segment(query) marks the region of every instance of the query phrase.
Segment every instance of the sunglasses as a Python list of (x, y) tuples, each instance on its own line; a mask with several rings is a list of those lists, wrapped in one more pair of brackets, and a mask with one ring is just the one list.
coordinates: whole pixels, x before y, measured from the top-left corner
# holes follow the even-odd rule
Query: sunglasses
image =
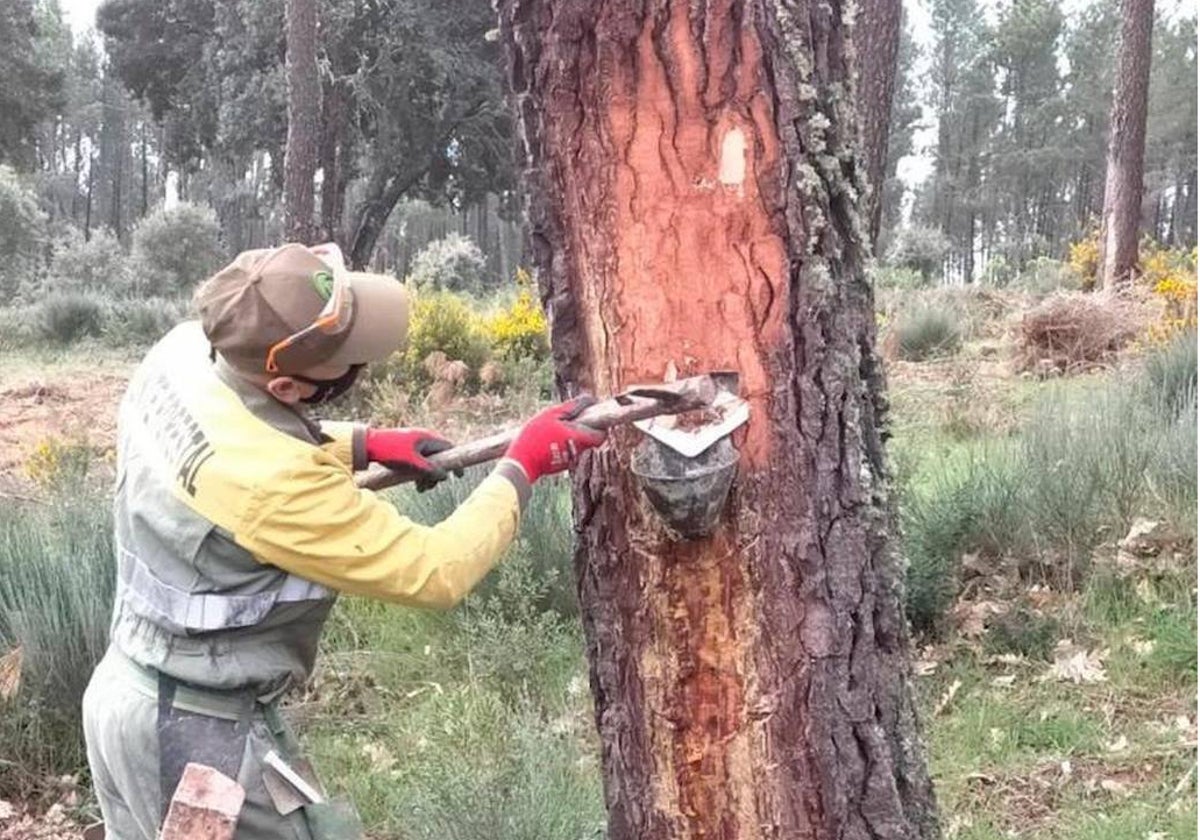
[(354, 298), (348, 281), (340, 272), (332, 273), (317, 275), (322, 280), (331, 283), (330, 293), (326, 304), (313, 322), (303, 329), (272, 345), (267, 354), (266, 369), (269, 373), (279, 373), (278, 356), (289, 348), (302, 341), (308, 336), (318, 333), (331, 336), (340, 334), (350, 327), (353, 318)]

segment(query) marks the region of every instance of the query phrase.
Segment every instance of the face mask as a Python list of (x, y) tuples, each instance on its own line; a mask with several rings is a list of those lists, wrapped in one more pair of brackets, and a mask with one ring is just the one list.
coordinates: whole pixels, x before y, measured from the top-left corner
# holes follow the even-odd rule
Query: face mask
[(347, 392), (354, 384), (364, 364), (351, 365), (345, 373), (334, 379), (329, 380), (315, 379), (292, 373), (291, 378), (313, 386), (317, 389), (314, 394), (301, 400), (304, 404), (313, 405), (322, 404), (333, 400)]

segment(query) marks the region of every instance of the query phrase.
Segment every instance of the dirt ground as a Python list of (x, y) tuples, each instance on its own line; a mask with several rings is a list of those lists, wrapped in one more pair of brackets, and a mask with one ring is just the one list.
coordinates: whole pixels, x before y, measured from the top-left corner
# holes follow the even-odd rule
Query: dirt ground
[(32, 368), (20, 369), (0, 379), (0, 499), (31, 495), (35, 489), (25, 469), (30, 457), (41, 443), (51, 440), (66, 444), (87, 446), (100, 460), (114, 446), (117, 408), (128, 377), (129, 368), (125, 363), (109, 362), (99, 366), (88, 366), (81, 361), (68, 364), (52, 364), (38, 370)]

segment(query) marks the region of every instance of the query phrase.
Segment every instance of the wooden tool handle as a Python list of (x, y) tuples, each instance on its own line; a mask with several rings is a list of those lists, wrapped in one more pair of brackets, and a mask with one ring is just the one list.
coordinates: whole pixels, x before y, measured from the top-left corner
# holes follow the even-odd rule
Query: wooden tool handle
[[(665, 414), (675, 414), (706, 407), (712, 403), (719, 387), (712, 376), (693, 377), (668, 384), (635, 388), (590, 406), (575, 421), (594, 428), (604, 430), (620, 425)], [(462, 444), (431, 456), (427, 459), (436, 466), (451, 471), (497, 459), (503, 455), (520, 431), (520, 426), (479, 440)], [(356, 483), (364, 489), (379, 490), (396, 485), (412, 479), (377, 464), (356, 478)]]

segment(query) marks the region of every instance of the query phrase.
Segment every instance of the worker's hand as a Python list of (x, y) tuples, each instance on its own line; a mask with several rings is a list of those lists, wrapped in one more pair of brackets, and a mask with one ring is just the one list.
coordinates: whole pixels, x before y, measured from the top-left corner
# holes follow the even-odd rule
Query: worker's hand
[(505, 457), (520, 464), (531, 484), (542, 476), (563, 471), (573, 466), (582, 452), (603, 443), (607, 433), (571, 421), (596, 401), (592, 396), (584, 395), (571, 401), (545, 409), (528, 421), (506, 452)]
[(435, 486), (448, 477), (447, 471), (428, 462), (427, 457), (451, 448), (453, 444), (435, 432), (426, 429), (414, 428), (369, 429), (365, 433), (366, 454), (369, 460), (383, 465), (405, 476), (406, 481), (414, 481), (419, 492), (423, 492)]

